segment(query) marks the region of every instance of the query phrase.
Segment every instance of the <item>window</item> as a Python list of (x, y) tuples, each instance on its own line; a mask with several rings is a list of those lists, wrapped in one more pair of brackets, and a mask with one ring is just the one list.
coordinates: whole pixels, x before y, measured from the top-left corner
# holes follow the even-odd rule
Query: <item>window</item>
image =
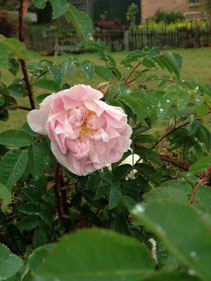
[(189, 0), (189, 3), (192, 4), (198, 4), (198, 0)]

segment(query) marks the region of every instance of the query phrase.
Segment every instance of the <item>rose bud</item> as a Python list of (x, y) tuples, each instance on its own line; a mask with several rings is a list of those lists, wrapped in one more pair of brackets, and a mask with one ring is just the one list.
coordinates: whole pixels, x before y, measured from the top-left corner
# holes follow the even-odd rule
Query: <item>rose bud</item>
[(97, 86), (97, 90), (101, 91), (103, 93), (104, 99), (108, 94), (110, 89), (110, 85), (109, 82), (103, 82), (101, 83)]

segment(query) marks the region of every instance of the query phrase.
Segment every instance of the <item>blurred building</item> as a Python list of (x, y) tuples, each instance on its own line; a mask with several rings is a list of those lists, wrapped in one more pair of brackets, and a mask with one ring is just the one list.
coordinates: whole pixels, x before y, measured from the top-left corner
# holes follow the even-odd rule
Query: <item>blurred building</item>
[(183, 13), (186, 18), (191, 19), (207, 19), (210, 15), (210, 11), (208, 7), (209, 3), (210, 0), (141, 0), (141, 14), (142, 22), (146, 21), (146, 19), (153, 17), (158, 10), (166, 12), (179, 12)]

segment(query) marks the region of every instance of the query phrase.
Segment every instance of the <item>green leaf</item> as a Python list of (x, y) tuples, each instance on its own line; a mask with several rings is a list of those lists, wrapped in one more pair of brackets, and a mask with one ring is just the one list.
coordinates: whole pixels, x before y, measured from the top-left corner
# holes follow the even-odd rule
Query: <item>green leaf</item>
[(139, 101), (135, 98), (131, 96), (125, 95), (126, 96), (121, 96), (119, 99), (125, 103), (126, 103), (126, 105), (130, 107), (130, 108), (133, 112), (133, 113), (137, 115), (138, 122), (141, 118), (140, 105)]
[(107, 194), (109, 186), (108, 183), (101, 181), (100, 181), (97, 187), (96, 192), (94, 199), (94, 200), (98, 200)]
[(132, 281), (143, 280), (154, 268), (153, 262), (147, 250), (140, 242), (135, 239), (118, 234), (117, 233), (105, 230), (90, 229), (88, 230), (79, 231), (76, 233), (65, 237), (58, 243), (57, 243), (52, 251), (46, 258), (43, 264), (40, 266), (35, 274), (35, 281), (51, 281), (56, 279), (62, 281), (80, 281), (78, 280), (95, 281), (105, 280), (114, 281), (118, 281), (122, 280), (127, 281)]
[(95, 66), (95, 72), (100, 76), (107, 81), (108, 81), (114, 77), (112, 72), (107, 68), (103, 66)]
[(75, 67), (75, 59), (72, 57), (71, 56), (68, 60), (63, 62), (61, 67), (62, 75), (65, 77), (71, 74)]
[(39, 226), (40, 224), (41, 218), (37, 215), (29, 215), (25, 217), (17, 224), (17, 225), (20, 230), (25, 231), (29, 231)]
[(3, 157), (0, 163), (0, 180), (5, 186), (9, 187), (16, 183), (21, 177), (23, 174), (26, 168), (28, 161), (28, 154), (18, 149), (16, 150), (12, 150), (6, 153)]
[(32, 1), (37, 8), (40, 9), (44, 9), (48, 0), (32, 0)]
[(28, 133), (24, 131), (18, 130), (9, 130), (7, 131), (3, 131), (5, 132), (0, 133), (0, 144), (11, 147), (24, 147), (30, 145), (33, 141), (33, 137)]
[(82, 70), (85, 76), (88, 80), (91, 80), (93, 77), (95, 71), (95, 67), (94, 63), (93, 63), (90, 61), (86, 60), (82, 62), (81, 65)]
[(24, 82), (21, 80), (17, 80), (12, 83), (14, 84), (11, 84), (8, 88), (9, 92), (13, 95), (17, 97), (25, 97), (27, 94)]
[(183, 60), (182, 56), (176, 53), (173, 53), (174, 58), (177, 64), (177, 66), (180, 72), (182, 69), (183, 64)]
[(54, 80), (60, 84), (62, 80), (62, 74), (61, 70), (57, 67), (53, 65), (49, 65), (51, 66), (48, 66), (48, 69), (50, 74), (54, 79)]
[(119, 183), (115, 183), (111, 185), (109, 200), (108, 208), (109, 210), (113, 209), (118, 206), (119, 202), (120, 202), (121, 194), (121, 189)]
[(177, 95), (172, 95), (171, 91), (170, 93), (166, 93), (166, 94), (162, 96), (158, 102), (157, 113), (158, 118), (162, 120), (164, 119), (169, 110), (172, 105), (176, 100), (177, 99)]
[(0, 66), (7, 67), (8, 63), (8, 59), (7, 50), (3, 43), (1, 41), (0, 43)]
[(134, 199), (126, 195), (122, 196), (121, 200), (124, 205), (125, 205), (128, 210), (131, 210), (137, 203)]
[(169, 186), (164, 186), (162, 187), (157, 187), (153, 189), (144, 195), (144, 199), (145, 197), (146, 201), (160, 199), (167, 199), (175, 201), (186, 202), (188, 202), (188, 193), (180, 189)]
[(158, 186), (159, 184), (160, 186), (160, 176), (158, 172), (153, 167), (142, 163), (139, 163), (134, 166), (134, 169), (138, 170), (139, 173), (144, 176), (147, 180), (152, 182), (153, 183)]
[(0, 245), (0, 281), (4, 280), (11, 277), (17, 273), (19, 271), (23, 264), (23, 261), (16, 255), (11, 252), (5, 245), (1, 244)]
[(158, 165), (162, 165), (162, 162), (160, 158), (156, 152), (151, 149), (149, 149), (145, 147), (136, 147), (134, 151), (135, 154), (137, 154), (146, 160), (149, 160), (154, 162), (158, 164)]
[(28, 58), (27, 51), (27, 50), (24, 44), (19, 41), (19, 40), (12, 38), (8, 38), (2, 41), (2, 42), (8, 50), (9, 50), (15, 55), (19, 58), (24, 60)]
[(159, 56), (160, 52), (159, 48), (155, 47), (154, 47), (150, 50), (149, 54), (149, 58), (153, 58)]
[(163, 62), (165, 62), (165, 64), (168, 70), (171, 72), (173, 71), (179, 79), (180, 77), (180, 72), (179, 65), (180, 67), (180, 62), (178, 57), (174, 57), (176, 56), (171, 52), (167, 52), (169, 53), (166, 53), (162, 55), (163, 59)]
[(115, 169), (113, 173), (113, 178), (114, 182), (118, 182), (122, 179), (126, 177), (125, 176), (129, 174), (132, 169), (132, 166), (128, 164), (123, 164), (125, 165), (121, 165), (116, 168)]
[(59, 83), (53, 80), (47, 79), (40, 79), (34, 83), (34, 86), (40, 88), (46, 89), (56, 92), (60, 91), (60, 87)]
[(28, 151), (29, 155), (29, 160), (30, 158), (29, 165), (29, 171), (35, 180), (38, 180), (43, 174), (45, 166), (44, 163), (44, 154), (42, 146), (38, 143), (36, 143), (31, 146), (30, 147)]
[(11, 200), (11, 195), (7, 187), (0, 183), (0, 199), (7, 200)]
[(69, 4), (70, 6), (68, 13), (77, 32), (79, 36), (87, 40), (88, 40), (92, 39), (93, 29), (93, 25), (88, 15), (83, 12), (80, 11), (73, 6), (74, 5)]
[(19, 62), (15, 59), (10, 59), (8, 65), (8, 70), (14, 75), (16, 75), (18, 73), (20, 66)]
[(195, 198), (200, 206), (204, 209), (209, 212), (211, 212), (211, 191), (210, 187), (206, 186), (200, 186), (195, 196)]
[(180, 264), (180, 263), (177, 258), (170, 253), (169, 252), (166, 246), (160, 239), (157, 239), (156, 242), (156, 254), (159, 266), (160, 269), (165, 270), (172, 270), (176, 271), (179, 268)]
[(146, 281), (200, 281), (197, 277), (186, 274), (188, 273), (181, 272), (177, 272), (159, 271), (161, 272), (154, 273), (150, 275), (150, 276), (143, 280)]
[(148, 59), (144, 59), (142, 63), (143, 65), (149, 68), (154, 68), (156, 66), (154, 62), (153, 61)]
[(198, 162), (190, 166), (190, 167), (188, 172), (193, 175), (196, 175), (206, 171), (210, 166), (211, 164), (211, 156), (209, 156), (201, 158)]
[(24, 214), (29, 215), (33, 215), (39, 213), (40, 209), (40, 207), (35, 204), (31, 203), (23, 203), (21, 204), (17, 207), (18, 211)]
[(51, 94), (42, 94), (38, 96), (37, 95), (36, 99), (39, 104), (42, 103), (42, 102), (46, 97), (50, 95)]
[(51, 0), (50, 2), (52, 3), (53, 11), (53, 16), (52, 14), (53, 19), (55, 19), (63, 15), (69, 8), (66, 0)]
[(0, 120), (3, 121), (7, 121), (9, 117), (8, 110), (0, 110)]
[(130, 63), (138, 60), (138, 59), (147, 55), (148, 55), (149, 51), (147, 50), (135, 50), (137, 51), (130, 52), (130, 53), (126, 58), (121, 61), (121, 64), (125, 66), (132, 67), (130, 64), (132, 64)]
[(49, 253), (51, 253), (52, 250), (54, 246), (54, 244), (46, 244), (36, 249), (30, 254), (28, 258), (28, 263), (29, 269), (32, 273), (36, 273), (35, 272), (40, 265), (44, 263)]
[(44, 231), (42, 229), (38, 228), (35, 229), (34, 238), (34, 245), (36, 248), (42, 246), (47, 243), (48, 240), (46, 235)]
[(149, 143), (156, 142), (157, 140), (154, 136), (150, 135), (140, 134), (142, 135), (138, 135), (134, 137), (133, 142), (133, 143), (138, 144), (145, 143)]
[[(147, 229), (157, 235), (167, 247), (171, 253), (173, 253), (181, 262), (183, 264), (188, 266), (195, 271), (198, 276), (204, 280), (209, 280), (211, 275), (210, 259), (211, 245), (211, 226), (205, 218), (201, 218), (197, 211), (192, 208), (192, 207), (182, 203), (165, 200), (157, 200), (155, 201), (151, 201), (146, 204), (139, 204), (133, 209), (133, 213), (139, 223), (144, 224)], [(183, 230), (178, 234), (178, 230)]]
[(199, 116), (201, 118), (205, 116), (209, 111), (209, 109), (207, 105), (203, 103), (204, 104), (198, 105), (195, 104), (195, 109), (198, 117)]

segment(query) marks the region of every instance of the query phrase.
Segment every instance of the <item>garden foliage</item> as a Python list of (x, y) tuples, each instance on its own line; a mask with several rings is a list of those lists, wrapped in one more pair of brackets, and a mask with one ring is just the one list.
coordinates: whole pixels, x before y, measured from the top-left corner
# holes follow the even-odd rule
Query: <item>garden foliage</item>
[[(23, 40), (20, 13), (26, 1), (20, 0), (18, 40), (0, 36), (0, 68), (7, 68), (14, 76), (14, 82), (10, 85), (5, 85), (4, 81), (0, 80), (0, 122), (9, 122), (10, 110), (33, 110), (48, 95), (70, 87), (68, 83), (63, 83), (63, 78), (68, 76), (72, 86), (71, 75), (75, 68), (80, 68), (84, 75), (84, 84), (88, 84), (96, 73), (105, 82), (98, 87), (103, 93), (105, 102), (114, 106), (120, 106), (128, 116), (128, 122), (133, 129), (131, 149), (126, 152), (120, 161), (86, 176), (77, 176), (59, 164), (52, 153), (48, 137), (39, 135), (31, 130), (27, 122), (20, 128), (5, 131), (0, 134), (0, 280), (15, 281), (50, 281), (54, 280), (65, 281), (97, 281), (101, 280), (150, 281), (188, 281), (211, 280), (211, 192), (210, 155), (211, 136), (208, 127), (211, 110), (211, 86), (191, 79), (183, 79), (180, 74), (183, 62), (181, 56), (172, 52), (162, 52), (157, 48), (132, 51), (120, 63), (129, 70), (127, 77), (123, 76), (109, 49), (103, 43), (92, 41), (92, 24), (89, 18), (64, 0), (51, 0), (54, 18), (64, 15), (68, 21), (73, 23), (78, 33), (84, 40), (77, 48), (94, 51), (104, 63), (104, 67), (87, 60), (81, 61), (71, 55), (60, 66), (45, 59), (36, 64), (31, 64)], [(16, 98), (29, 99), (31, 107), (25, 107), (16, 101)], [(47, 0), (33, 0), (34, 5), (41, 9), (45, 7)], [(37, 89), (43, 89), (44, 93), (36, 98), (35, 102), (33, 92)], [(23, 74), (23, 79), (16, 79), (20, 69)], [(156, 241), (156, 248), (152, 250), (152, 240)], [(132, 160), (127, 162), (129, 155)]]

